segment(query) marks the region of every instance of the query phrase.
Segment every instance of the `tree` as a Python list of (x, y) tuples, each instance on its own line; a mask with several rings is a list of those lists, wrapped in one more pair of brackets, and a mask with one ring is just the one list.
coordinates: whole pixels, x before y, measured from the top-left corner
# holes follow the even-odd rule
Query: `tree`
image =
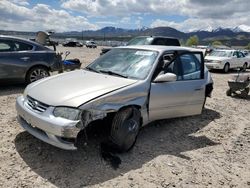
[(211, 44), (214, 46), (222, 45), (223, 44), (219, 41), (215, 41)]
[(195, 36), (192, 36), (188, 39), (187, 40), (186, 44), (187, 46), (198, 45), (199, 44), (199, 40), (198, 36), (194, 35)]
[(250, 50), (250, 43), (248, 43), (248, 46), (247, 44), (246, 49)]

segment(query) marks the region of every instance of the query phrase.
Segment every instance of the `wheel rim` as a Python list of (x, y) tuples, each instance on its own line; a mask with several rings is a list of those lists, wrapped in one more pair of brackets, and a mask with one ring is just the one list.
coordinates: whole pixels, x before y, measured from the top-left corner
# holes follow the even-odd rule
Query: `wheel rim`
[(30, 82), (33, 82), (38, 80), (49, 76), (48, 72), (46, 70), (42, 69), (35, 69), (35, 70), (31, 72), (30, 77)]

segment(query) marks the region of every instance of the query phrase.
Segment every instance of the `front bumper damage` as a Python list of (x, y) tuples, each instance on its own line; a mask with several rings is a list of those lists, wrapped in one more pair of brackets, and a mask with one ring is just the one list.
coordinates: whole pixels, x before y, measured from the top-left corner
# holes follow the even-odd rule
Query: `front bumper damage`
[(17, 98), (16, 104), (16, 108), (18, 117), (17, 117), (20, 124), (24, 129), (37, 138), (45, 142), (62, 149), (69, 150), (76, 150), (75, 142), (73, 142), (68, 140), (75, 140), (78, 134), (81, 130), (81, 121), (79, 120), (75, 121), (69, 120), (62, 118), (53, 116), (54, 107), (49, 106), (44, 112), (37, 112), (28, 105), (27, 98), (21, 96)]

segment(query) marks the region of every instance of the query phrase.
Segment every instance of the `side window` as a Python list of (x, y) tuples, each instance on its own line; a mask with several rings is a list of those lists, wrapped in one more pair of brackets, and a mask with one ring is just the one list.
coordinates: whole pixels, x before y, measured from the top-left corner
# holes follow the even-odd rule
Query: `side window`
[(238, 57), (236, 50), (233, 54), (234, 57)]
[(177, 75), (177, 81), (186, 80), (194, 80), (201, 79), (201, 67), (202, 69), (201, 63), (202, 55), (198, 53), (186, 53), (184, 54), (183, 54), (178, 57), (166, 67), (164, 69), (164, 73), (171, 72), (169, 73), (173, 73)]
[(15, 44), (15, 51), (29, 51), (33, 49), (33, 46), (25, 43), (19, 42), (14, 42)]
[(0, 40), (0, 52), (9, 52), (14, 51), (15, 47), (14, 44), (10, 41), (4, 40)]
[(243, 53), (239, 52), (238, 51), (239, 57), (239, 58), (243, 58), (244, 57)]
[(201, 56), (197, 54), (198, 55), (190, 54), (185, 54), (180, 56), (180, 60), (183, 74), (183, 80), (188, 80), (201, 79)]

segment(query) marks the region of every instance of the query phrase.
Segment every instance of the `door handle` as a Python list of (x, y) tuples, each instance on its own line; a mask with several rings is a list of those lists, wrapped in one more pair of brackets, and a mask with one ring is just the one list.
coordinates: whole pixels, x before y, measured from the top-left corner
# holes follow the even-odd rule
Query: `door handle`
[(195, 91), (199, 91), (203, 89), (204, 88), (196, 88)]
[(30, 57), (22, 57), (19, 59), (26, 61), (30, 59)]

